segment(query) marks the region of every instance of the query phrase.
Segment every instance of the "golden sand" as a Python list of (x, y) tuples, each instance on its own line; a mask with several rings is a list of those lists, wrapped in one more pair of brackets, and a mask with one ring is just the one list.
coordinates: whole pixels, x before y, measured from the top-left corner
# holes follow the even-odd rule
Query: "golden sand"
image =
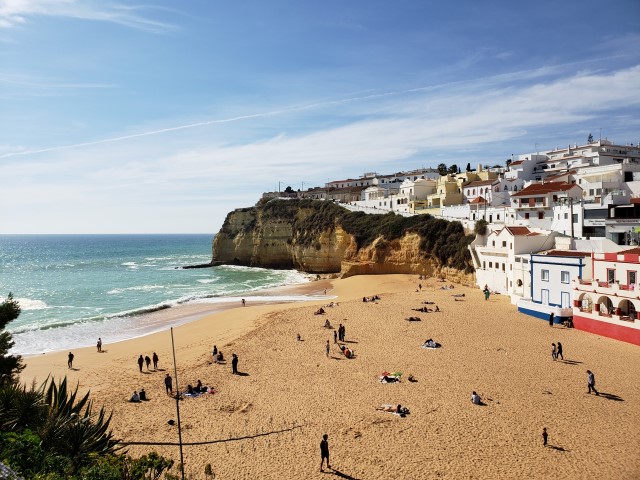
[[(217, 479), (342, 478), (373, 479), (472, 478), (598, 478), (640, 479), (640, 351), (639, 347), (560, 326), (550, 327), (546, 322), (517, 313), (506, 296), (493, 296), (486, 302), (479, 290), (458, 286), (451, 290), (441, 290), (442, 283), (406, 275), (355, 276), (332, 282), (328, 292), (340, 304), (321, 316), (313, 313), (323, 301), (300, 304), (247, 306), (218, 313), (174, 329), (180, 389), (201, 379), (204, 385), (214, 385), (218, 393), (180, 400), (183, 442), (199, 442), (251, 435), (300, 425), (292, 431), (248, 440), (184, 448), (185, 469), (190, 478), (205, 478), (204, 465), (211, 464)], [(106, 353), (98, 354), (95, 348), (74, 351), (77, 370), (68, 371), (66, 351), (27, 358), (23, 380), (66, 375), (82, 389), (90, 388), (95, 402), (115, 411), (112, 424), (115, 435), (126, 441), (178, 442), (177, 428), (166, 421), (176, 418), (175, 401), (165, 394), (163, 379), (166, 372), (173, 374), (169, 331), (105, 346)], [(323, 327), (326, 318), (335, 326), (345, 324), (347, 345), (355, 350), (355, 359), (345, 359), (333, 341), (333, 332)], [(231, 375), (231, 365), (211, 364), (210, 350), (215, 343), (230, 361), (232, 351), (238, 355), (241, 376)], [(323, 433), (328, 433), (333, 471), (320, 473), (319, 444)], [(136, 358), (157, 351), (162, 371), (138, 372)], [(178, 447), (135, 447), (128, 448), (134, 456), (153, 449), (178, 460)], [(402, 404), (411, 410), (405, 418), (374, 409), (381, 404)], [(401, 383), (383, 384), (377, 380), (382, 371), (403, 372)], [(127, 402), (132, 393), (143, 385), (151, 400), (138, 405)], [(600, 396), (587, 395), (587, 369), (593, 370)], [(551, 360), (551, 342), (563, 343), (565, 362)], [(428, 300), (437, 303), (441, 313), (412, 312)], [(487, 406), (474, 406), (469, 399), (473, 389), (481, 395)], [(435, 351), (420, 347), (428, 337), (444, 345)], [(380, 294), (381, 301), (363, 304), (362, 297)], [(542, 427), (548, 430), (550, 447), (542, 447)], [(331, 341), (331, 356), (325, 356), (326, 340)], [(408, 316), (420, 316), (421, 322), (407, 322)], [(410, 372), (419, 381), (407, 382)]]

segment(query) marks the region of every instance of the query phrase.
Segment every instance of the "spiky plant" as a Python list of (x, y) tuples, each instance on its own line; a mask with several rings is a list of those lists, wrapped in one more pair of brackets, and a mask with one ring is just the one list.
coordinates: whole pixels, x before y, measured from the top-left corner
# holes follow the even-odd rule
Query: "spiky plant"
[(20, 385), (16, 383), (5, 383), (0, 386), (0, 429), (4, 431), (21, 431), (27, 428), (38, 428), (46, 421), (47, 410), (43, 401), (44, 397), (42, 389), (37, 389), (33, 383), (29, 389), (24, 385)]
[(91, 456), (114, 453), (121, 448), (109, 428), (112, 415), (107, 415), (103, 407), (97, 414), (93, 413), (93, 405), (88, 392), (83, 396), (79, 397), (77, 384), (74, 390), (68, 389), (66, 376), (57, 383), (51, 380), (44, 394), (44, 402), (48, 410), (47, 420), (39, 431), (42, 441), (43, 449), (70, 459), (72, 463), (74, 472), (81, 466), (89, 462)]

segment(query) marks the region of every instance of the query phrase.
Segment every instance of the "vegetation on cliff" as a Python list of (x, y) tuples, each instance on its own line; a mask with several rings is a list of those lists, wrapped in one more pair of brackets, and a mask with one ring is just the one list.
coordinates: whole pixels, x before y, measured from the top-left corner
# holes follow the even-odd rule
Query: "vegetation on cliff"
[[(421, 251), (426, 258), (435, 258), (444, 267), (450, 267), (469, 273), (473, 271), (468, 245), (473, 241), (474, 235), (466, 236), (462, 225), (458, 222), (451, 222), (435, 218), (430, 215), (420, 215), (405, 217), (391, 213), (383, 215), (369, 215), (362, 212), (352, 212), (332, 202), (306, 199), (275, 200), (262, 200), (254, 207), (241, 210), (247, 212), (255, 209), (253, 217), (263, 223), (271, 221), (283, 221), (291, 225), (293, 234), (291, 242), (299, 245), (308, 246), (314, 245), (323, 232), (332, 231), (338, 226), (353, 236), (359, 249), (370, 246), (379, 239), (377, 246), (382, 247), (385, 241), (395, 240), (409, 233), (417, 233), (421, 239)], [(228, 216), (220, 232), (232, 236)], [(243, 226), (244, 231), (254, 229), (256, 220)]]

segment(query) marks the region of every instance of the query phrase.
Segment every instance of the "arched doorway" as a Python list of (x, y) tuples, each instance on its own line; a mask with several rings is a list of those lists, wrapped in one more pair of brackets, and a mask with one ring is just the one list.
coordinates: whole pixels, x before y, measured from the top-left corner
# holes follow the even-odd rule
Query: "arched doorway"
[(598, 301), (599, 309), (600, 315), (611, 316), (614, 312), (614, 307), (612, 302), (610, 298), (606, 296), (602, 296)]
[(620, 301), (618, 308), (619, 308), (619, 315), (625, 317), (629, 317), (629, 319), (634, 320), (638, 317), (637, 316), (635, 305), (630, 300), (624, 299)]
[(587, 294), (582, 294), (579, 299), (579, 307), (582, 312), (586, 312), (591, 313), (593, 309), (593, 303), (591, 297)]

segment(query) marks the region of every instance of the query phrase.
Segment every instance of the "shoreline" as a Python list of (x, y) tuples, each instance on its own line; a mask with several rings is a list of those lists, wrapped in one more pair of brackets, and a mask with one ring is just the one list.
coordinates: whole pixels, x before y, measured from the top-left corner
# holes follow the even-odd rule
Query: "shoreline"
[[(123, 317), (140, 324), (141, 333), (129, 337), (108, 342), (108, 336), (101, 337), (105, 343), (114, 344), (133, 340), (167, 331), (173, 327), (178, 327), (198, 320), (208, 316), (218, 314), (231, 309), (243, 307), (238, 304), (243, 297), (239, 296), (230, 296), (228, 297), (214, 297), (218, 299), (228, 299), (228, 301), (208, 302), (204, 299), (198, 299), (145, 313), (128, 317)], [(320, 279), (307, 282), (266, 288), (261, 290), (248, 292), (244, 298), (250, 299), (246, 306), (267, 305), (275, 305), (304, 302), (318, 300), (310, 297), (329, 288), (329, 279)], [(69, 350), (67, 347), (43, 352), (20, 354), (24, 359)], [(294, 296), (309, 297), (310, 298), (267, 300), (272, 297), (287, 296)], [(73, 350), (91, 348), (96, 344), (88, 344), (70, 348)], [(258, 300), (262, 298), (266, 300)]]
[[(559, 471), (569, 478), (636, 478), (640, 473), (635, 446), (640, 439), (640, 375), (635, 367), (640, 360), (639, 347), (560, 326), (549, 327), (546, 322), (516, 312), (506, 296), (496, 295), (485, 301), (479, 289), (455, 285), (454, 290), (442, 290), (437, 279), (419, 281), (412, 275), (368, 275), (328, 281), (336, 308), (325, 308), (326, 315), (314, 315), (318, 305), (328, 303), (326, 298), (302, 303), (252, 305), (209, 315), (174, 329), (180, 391), (200, 379), (217, 393), (180, 401), (183, 442), (206, 442), (302, 425), (294, 431), (253, 440), (184, 447), (186, 474), (201, 479), (205, 465), (211, 464), (217, 478), (326, 478), (318, 470), (318, 444), (323, 433), (328, 433), (335, 476), (364, 479), (415, 478), (510, 478), (553, 479)], [(94, 348), (77, 349), (73, 369), (68, 369), (65, 351), (25, 359), (24, 382), (65, 376), (82, 391), (91, 390), (92, 402), (114, 412), (111, 427), (116, 437), (128, 441), (177, 441), (177, 430), (166, 422), (175, 418), (176, 400), (165, 394), (163, 378), (167, 372), (174, 376), (170, 336), (167, 331), (102, 347), (108, 351), (99, 355)], [(333, 326), (346, 325), (346, 344), (355, 351), (355, 359), (346, 359), (333, 342), (333, 331), (323, 327), (327, 318)], [(211, 363), (211, 347), (215, 344), (228, 357), (238, 354), (240, 375), (232, 375), (230, 365)], [(139, 456), (153, 450), (177, 461), (178, 447), (129, 446), (130, 455)], [(136, 357), (156, 351), (160, 357), (159, 370), (137, 370)], [(411, 413), (404, 418), (375, 409), (381, 404), (406, 405)], [(600, 396), (586, 394), (586, 368), (595, 372)], [(140, 404), (128, 403), (132, 390), (144, 387), (151, 401)], [(378, 380), (382, 372), (404, 372), (400, 383), (385, 385)], [(561, 341), (565, 359), (551, 360), (551, 343)], [(468, 400), (472, 390), (478, 391), (486, 405), (477, 407)], [(417, 313), (412, 308), (439, 305), (440, 313)], [(428, 337), (442, 344), (438, 350), (420, 348)], [(542, 447), (541, 428), (548, 427), (550, 447)], [(378, 302), (362, 302), (362, 296), (381, 295)], [(418, 315), (422, 321), (408, 322), (405, 318)], [(405, 381), (411, 373), (418, 382)], [(324, 354), (328, 339), (331, 353)]]

